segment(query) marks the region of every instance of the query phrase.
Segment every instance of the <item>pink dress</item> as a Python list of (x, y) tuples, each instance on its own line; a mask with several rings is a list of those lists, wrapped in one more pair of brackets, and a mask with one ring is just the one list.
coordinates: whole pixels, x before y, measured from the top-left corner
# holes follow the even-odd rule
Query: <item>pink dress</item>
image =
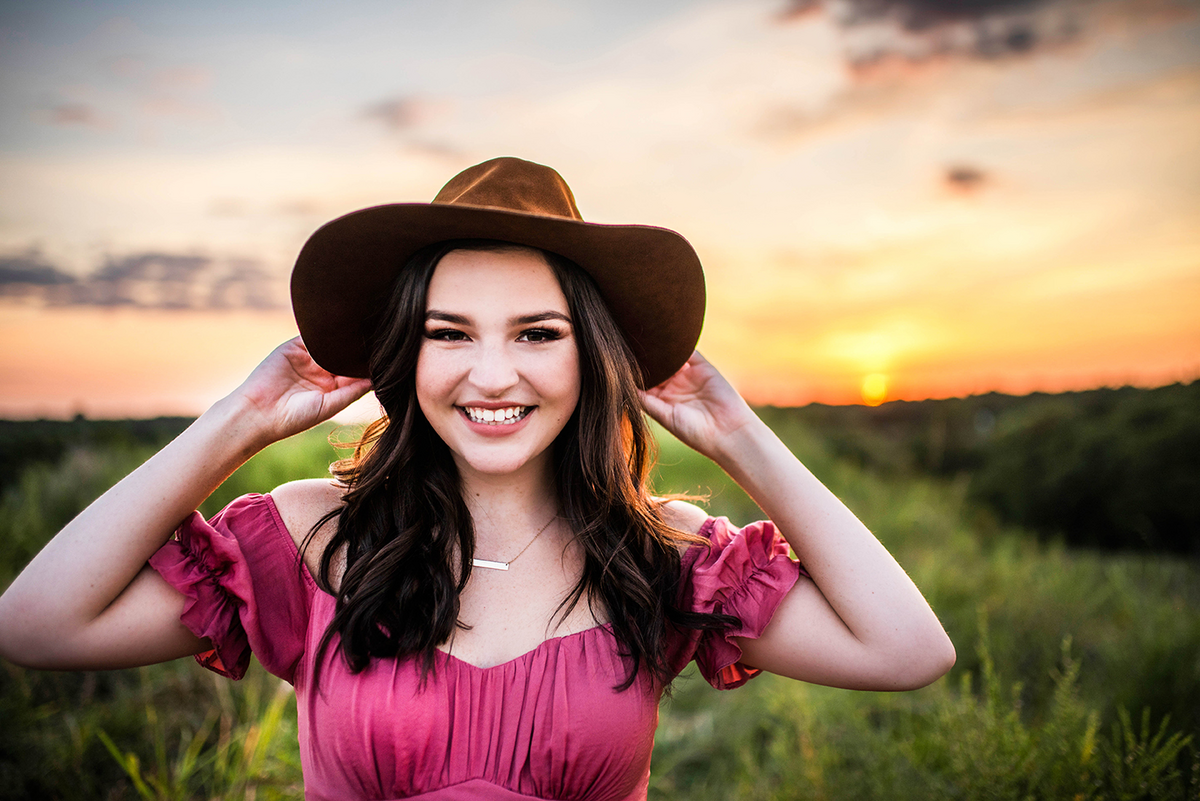
[[(319, 689), (313, 690), (314, 654), (334, 611), (335, 598), (320, 590), (298, 559), (297, 549), (269, 495), (252, 495), (237, 499), (208, 523), (196, 512), (151, 560), (151, 565), (189, 599), (181, 619), (192, 632), (213, 642), (213, 650), (196, 656), (202, 665), (236, 679), (244, 674), (252, 651), (266, 669), (295, 686), (306, 798), (315, 801), (417, 798), (429, 801), (547, 799), (602, 801), (645, 801), (662, 687), (644, 678), (619, 694), (611, 688), (624, 678), (626, 666), (607, 625), (546, 641), (527, 653), (491, 668), (479, 668), (449, 655), (439, 654), (434, 675), (422, 689), (415, 660), (376, 660), (361, 674), (350, 673), (332, 646), (327, 650)], [(720, 690), (739, 686), (758, 672), (738, 663), (741, 653), (734, 637), (758, 637), (801, 571), (771, 523), (756, 523), (738, 531), (724, 519), (709, 519), (700, 530), (712, 546), (693, 546), (684, 554), (683, 569), (690, 579), (687, 603), (692, 609), (738, 615), (744, 625), (727, 635), (680, 635), (672, 646), (672, 662), (681, 670), (693, 657), (707, 680)]]

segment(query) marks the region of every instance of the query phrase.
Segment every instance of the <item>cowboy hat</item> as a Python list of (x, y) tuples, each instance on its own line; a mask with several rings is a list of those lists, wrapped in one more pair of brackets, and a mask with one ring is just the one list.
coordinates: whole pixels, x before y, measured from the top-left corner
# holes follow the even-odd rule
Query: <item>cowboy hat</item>
[(314, 361), (336, 375), (368, 377), (368, 356), (372, 347), (370, 323), (386, 304), (394, 278), (417, 250), (436, 242), (459, 239), (498, 240), (550, 251), (575, 262), (592, 277), (642, 370), (642, 386), (654, 386), (672, 376), (691, 356), (701, 330), (705, 305), (704, 275), (696, 252), (682, 236), (668, 229), (638, 225), (607, 225), (584, 222), (566, 182), (552, 168), (507, 156), (471, 167), (452, 178), (429, 204), (406, 203), (377, 206), (356, 211), (329, 222), (312, 235), (301, 250), (291, 277), (292, 302), (299, 330)]

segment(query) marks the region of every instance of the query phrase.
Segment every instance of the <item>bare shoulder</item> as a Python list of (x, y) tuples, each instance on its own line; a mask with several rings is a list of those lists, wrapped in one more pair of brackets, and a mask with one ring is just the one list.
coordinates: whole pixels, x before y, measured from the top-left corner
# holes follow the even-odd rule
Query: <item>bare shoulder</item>
[(705, 510), (693, 504), (678, 500), (670, 500), (660, 503), (664, 521), (672, 527), (690, 534), (697, 534), (709, 516)]
[[(271, 496), (289, 533), (298, 547), (321, 518), (342, 506), (343, 486), (330, 479), (309, 479), (286, 483), (272, 490)], [(314, 545), (321, 546), (314, 549), (318, 554), (323, 550), (323, 546), (333, 534), (333, 525), (327, 523), (318, 533)]]

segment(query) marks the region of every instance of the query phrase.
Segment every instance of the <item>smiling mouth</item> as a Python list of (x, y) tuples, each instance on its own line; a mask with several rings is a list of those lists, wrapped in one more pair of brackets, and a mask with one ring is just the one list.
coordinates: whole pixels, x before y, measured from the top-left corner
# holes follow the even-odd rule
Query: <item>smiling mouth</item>
[(460, 407), (471, 422), (495, 426), (512, 425), (525, 417), (535, 407), (529, 406), (516, 406), (497, 409), (486, 409), (469, 407)]

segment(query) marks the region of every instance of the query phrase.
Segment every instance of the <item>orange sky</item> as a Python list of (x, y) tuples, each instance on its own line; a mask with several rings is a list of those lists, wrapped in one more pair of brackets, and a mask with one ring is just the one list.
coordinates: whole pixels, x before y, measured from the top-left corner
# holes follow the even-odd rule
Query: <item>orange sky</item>
[[(0, 29), (21, 34), (0, 61), (0, 321), (0, 416), (193, 414), (231, 388), (271, 347), (295, 333), (285, 299), (289, 265), (309, 231), (341, 212), (381, 202), (427, 200), (457, 170), (494, 155), (514, 154), (553, 165), (570, 181), (587, 220), (659, 224), (681, 231), (698, 248), (709, 280), (709, 311), (700, 347), (754, 402), (861, 402), (865, 377), (889, 399), (1191, 381), (1200, 373), (1200, 18), (1188, 6), (1116, 0), (1086, 4), (1047, 0), (971, 22), (955, 18), (916, 35), (893, 20), (848, 25), (820, 8), (787, 17), (780, 2), (669, 2), (637, 13), (579, 0), (543, 0), (535, 17), (517, 1), (478, 6), (479, 18), (450, 40), (434, 8), (365, 9), (361, 28), (325, 26), (319, 3), (278, 29), (285, 7), (265, 2), (254, 19), (226, 7), (201, 20), (145, 2), (72, 16), (0, 13)], [(1028, 32), (1021, 46), (994, 52), (980, 31)], [(389, 47), (388, 30), (408, 32), (411, 46)], [(571, 33), (572, 54), (553, 44)]]

